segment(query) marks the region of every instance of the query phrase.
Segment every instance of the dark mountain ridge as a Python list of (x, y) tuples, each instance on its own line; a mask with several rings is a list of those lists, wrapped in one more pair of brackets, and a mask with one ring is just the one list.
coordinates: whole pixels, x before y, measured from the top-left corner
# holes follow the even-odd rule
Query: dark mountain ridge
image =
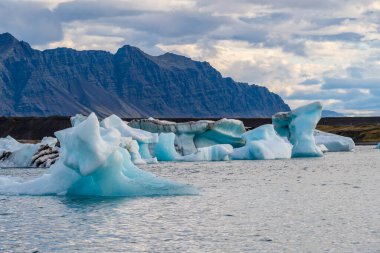
[(268, 91), (265, 87), (236, 82), (229, 78), (223, 78), (219, 72), (206, 62), (193, 61), (189, 58), (171, 53), (167, 53), (159, 56), (150, 56), (139, 49), (128, 45), (122, 47), (114, 54), (105, 51), (95, 50), (78, 51), (73, 49), (67, 48), (48, 49), (43, 51), (32, 49), (28, 43), (18, 40), (8, 33), (0, 34), (0, 93), (2, 101), (0, 105), (0, 116), (33, 116), (72, 115), (78, 113), (87, 114), (93, 111), (102, 117), (113, 113), (123, 117), (259, 117), (270, 116), (279, 111), (286, 111), (290, 109), (278, 95)]

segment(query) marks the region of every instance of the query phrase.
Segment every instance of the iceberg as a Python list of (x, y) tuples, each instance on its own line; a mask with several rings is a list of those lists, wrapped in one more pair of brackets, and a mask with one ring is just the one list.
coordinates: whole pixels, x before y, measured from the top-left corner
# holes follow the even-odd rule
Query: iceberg
[(131, 158), (132, 162), (136, 165), (142, 165), (148, 163), (144, 160), (143, 160), (139, 152), (139, 146), (136, 140), (134, 140), (130, 137), (122, 137), (121, 140), (120, 146), (123, 148), (127, 149), (127, 150), (131, 156)]
[(195, 153), (184, 156), (177, 158), (177, 161), (184, 161), (188, 162), (201, 161), (224, 161), (229, 160), (229, 154), (233, 153), (233, 149), (232, 145), (228, 144), (219, 144), (208, 147), (200, 148), (195, 152)]
[(378, 143), (376, 147), (376, 149), (380, 149), (380, 143)]
[(173, 133), (161, 133), (159, 136), (159, 140), (157, 144), (155, 145), (154, 149), (155, 157), (156, 155), (158, 161), (174, 161), (178, 159), (179, 158), (179, 154), (177, 152), (175, 148), (174, 139), (175, 141), (175, 134)]
[(329, 151), (325, 145), (321, 144), (317, 144), (317, 145), (323, 154), (324, 153), (329, 152)]
[(310, 104), (300, 107), (290, 112), (283, 112), (275, 114), (272, 118), (273, 125), (278, 134), (283, 137), (287, 137), (293, 146), (292, 151), (292, 157), (319, 157), (323, 156), (321, 149), (316, 145), (314, 137), (313, 132), (317, 124), (321, 117), (322, 107), (321, 103), (315, 102)]
[(20, 182), (15, 180), (0, 178), (0, 193), (14, 195), (72, 195), (95, 196), (136, 196), (169, 195), (196, 194), (197, 192), (193, 187), (157, 177), (152, 174), (139, 169), (131, 162), (131, 157), (126, 149), (120, 147), (122, 137), (119, 131), (113, 128), (109, 129), (100, 128), (96, 114), (91, 114), (87, 119), (78, 124), (74, 127), (62, 130), (55, 133), (61, 145), (61, 156), (59, 160), (51, 166), (47, 173), (38, 178), (24, 182)]
[(156, 163), (157, 161), (152, 157), (150, 149), (150, 144), (154, 144), (158, 142), (158, 134), (131, 127), (119, 117), (115, 115), (111, 115), (100, 122), (100, 126), (106, 129), (110, 129), (114, 128), (124, 137), (130, 137), (134, 140), (136, 140), (139, 146), (139, 151), (141, 158), (145, 160), (149, 163)]
[(77, 114), (74, 116), (70, 117), (71, 126), (75, 127), (76, 126), (80, 123), (86, 120), (87, 118), (88, 117), (81, 114)]
[(4, 138), (0, 138), (0, 162), (1, 166), (8, 167), (26, 167), (30, 166), (32, 160), (32, 156), (35, 154), (39, 147), (39, 144), (20, 143), (14, 139), (10, 135)]
[(338, 152), (353, 151), (355, 147), (355, 144), (352, 138), (346, 137), (317, 130), (314, 130), (314, 135), (315, 141), (317, 145), (323, 145), (327, 148), (328, 152)]
[(0, 165), (3, 167), (48, 167), (52, 164), (58, 159), (59, 155), (57, 144), (57, 139), (52, 137), (44, 137), (40, 143), (33, 144), (27, 143), (20, 143), (14, 139), (10, 135), (5, 138), (0, 138)]
[(139, 143), (157, 143), (158, 141), (158, 134), (131, 127), (125, 122), (122, 119), (115, 115), (111, 115), (100, 122), (100, 126), (106, 129), (109, 129), (114, 128), (120, 132), (121, 136), (126, 137), (130, 137), (135, 140)]
[(52, 148), (56, 146), (58, 142), (58, 140), (56, 138), (52, 137), (43, 137), (43, 138), (40, 143), (40, 145), (46, 145)]
[(244, 139), (240, 136), (246, 131), (242, 121), (233, 119), (222, 119), (217, 121), (205, 120), (193, 121), (181, 123), (176, 123), (174, 122), (150, 118), (146, 119), (133, 120), (129, 124), (132, 128), (140, 129), (154, 133), (168, 133), (170, 132), (175, 134), (175, 144), (177, 151), (180, 155), (189, 155), (195, 153), (200, 148), (208, 147), (219, 144), (229, 144), (235, 147), (241, 147), (245, 144)]
[(292, 149), (292, 145), (286, 139), (282, 138), (278, 135), (274, 129), (273, 125), (267, 124), (254, 129), (249, 131), (242, 135), (246, 141), (246, 145), (243, 147), (234, 149), (230, 156), (232, 160), (256, 160), (279, 159), (286, 159), (291, 158)]
[(32, 157), (31, 164), (29, 164), (33, 167), (48, 168), (53, 164), (59, 159), (59, 148), (55, 146), (50, 146), (47, 144), (41, 144), (37, 151)]

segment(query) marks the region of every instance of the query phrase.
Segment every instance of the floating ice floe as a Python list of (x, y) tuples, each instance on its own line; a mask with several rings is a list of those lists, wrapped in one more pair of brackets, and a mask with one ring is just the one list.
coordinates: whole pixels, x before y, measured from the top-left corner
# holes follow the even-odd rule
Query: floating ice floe
[(230, 156), (234, 160), (256, 160), (279, 159), (284, 159), (291, 158), (292, 146), (286, 138), (282, 138), (278, 135), (274, 129), (273, 125), (268, 124), (249, 131), (242, 135), (246, 142), (246, 146), (239, 148), (235, 148)]
[(185, 161), (189, 162), (200, 161), (224, 161), (229, 160), (229, 154), (233, 153), (233, 149), (232, 145), (228, 144), (217, 144), (212, 146), (208, 147), (199, 148), (195, 153), (184, 156), (177, 158), (177, 161)]
[(38, 151), (39, 145), (35, 144), (28, 144), (20, 143), (14, 139), (10, 135), (4, 138), (0, 138), (0, 162), (1, 166), (8, 167), (26, 167), (30, 166), (32, 160), (32, 156)]
[(175, 133), (175, 138), (174, 142), (177, 152), (181, 155), (186, 156), (197, 152), (199, 148), (208, 147), (219, 144), (229, 144), (234, 147), (242, 147), (245, 143), (241, 135), (246, 131), (242, 121), (233, 119), (222, 119), (217, 121), (205, 120), (194, 121), (182, 123), (178, 123), (150, 118), (146, 119), (133, 120), (128, 124), (132, 127), (155, 133)]
[(288, 138), (290, 142), (293, 146), (292, 151), (292, 157), (319, 157), (323, 156), (323, 154), (319, 147), (316, 145), (314, 137), (313, 132), (317, 124), (321, 117), (322, 107), (321, 103), (316, 102), (298, 108), (290, 112), (284, 112), (275, 114), (272, 118), (272, 121), (275, 129), (280, 136)]
[(327, 133), (322, 131), (316, 130), (314, 130), (314, 135), (315, 141), (317, 145), (323, 145), (327, 148), (328, 152), (338, 152), (353, 151), (355, 147), (355, 144), (352, 138), (341, 136), (335, 134)]
[(135, 196), (162, 195), (195, 194), (196, 190), (189, 186), (177, 183), (157, 177), (150, 173), (138, 169), (131, 161), (128, 151), (120, 146), (122, 137), (118, 131), (113, 128), (109, 129), (104, 129), (100, 128), (98, 120), (95, 114), (91, 114), (87, 119), (78, 124), (74, 127), (59, 131), (55, 133), (61, 145), (61, 158), (49, 169), (47, 173), (36, 179), (25, 182), (21, 182), (7, 178), (0, 178), (0, 194), (33, 195), (64, 195), (111, 196)]
[(26, 143), (20, 143), (11, 137), (9, 136), (4, 138), (0, 138), (0, 167), (48, 167), (52, 164), (58, 159), (59, 155), (58, 147), (56, 147), (57, 139), (52, 137), (46, 137), (39, 143), (34, 144)]

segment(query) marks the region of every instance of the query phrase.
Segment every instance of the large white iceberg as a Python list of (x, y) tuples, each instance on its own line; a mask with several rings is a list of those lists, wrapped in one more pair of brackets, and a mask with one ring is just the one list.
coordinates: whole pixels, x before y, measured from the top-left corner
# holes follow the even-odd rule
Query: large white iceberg
[(322, 107), (321, 103), (315, 102), (310, 104), (300, 107), (290, 112), (280, 113), (275, 114), (272, 118), (273, 124), (276, 131), (283, 137), (287, 137), (293, 146), (292, 151), (292, 157), (318, 157), (323, 156), (321, 149), (316, 145), (314, 137), (313, 132), (317, 124), (321, 117)]
[(119, 146), (122, 138), (119, 132), (114, 129), (106, 129), (100, 128), (98, 120), (95, 114), (91, 114), (88, 118), (74, 127), (56, 132), (56, 135), (60, 142), (61, 146), (61, 157), (49, 170), (46, 174), (33, 180), (25, 182), (18, 182), (17, 180), (1, 179), (0, 194), (55, 195), (60, 195), (64, 194), (73, 195), (104, 196), (130, 196), (163, 195), (192, 194), (197, 193), (192, 187), (157, 177), (150, 173), (140, 170), (131, 162), (129, 152), (125, 149)]
[(234, 149), (230, 156), (234, 160), (256, 160), (279, 159), (284, 159), (291, 158), (292, 146), (287, 140), (278, 136), (273, 126), (268, 124), (269, 125), (264, 125), (249, 131), (242, 135), (246, 141), (246, 145), (243, 147)]
[(328, 152), (336, 152), (353, 151), (355, 147), (355, 144), (352, 138), (346, 137), (317, 130), (314, 130), (314, 135), (315, 141), (317, 145), (323, 145), (327, 148)]

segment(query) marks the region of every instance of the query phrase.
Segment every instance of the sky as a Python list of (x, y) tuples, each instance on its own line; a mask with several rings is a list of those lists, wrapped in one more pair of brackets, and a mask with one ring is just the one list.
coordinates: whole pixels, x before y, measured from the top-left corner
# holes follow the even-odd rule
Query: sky
[(231, 77), (236, 81), (262, 85), (279, 94), (292, 108), (315, 101), (321, 101), (326, 109), (334, 110), (349, 115), (380, 115), (380, 1), (366, 0), (190, 0), (63, 0), (31, 0), (27, 1), (4, 0), (0, 2), (0, 33), (7, 32), (39, 49), (62, 47), (71, 47), (79, 50), (98, 49), (114, 52), (123, 45), (133, 45), (152, 55), (159, 55), (165, 52), (171, 52), (187, 56), (195, 60), (207, 61), (225, 76)]

